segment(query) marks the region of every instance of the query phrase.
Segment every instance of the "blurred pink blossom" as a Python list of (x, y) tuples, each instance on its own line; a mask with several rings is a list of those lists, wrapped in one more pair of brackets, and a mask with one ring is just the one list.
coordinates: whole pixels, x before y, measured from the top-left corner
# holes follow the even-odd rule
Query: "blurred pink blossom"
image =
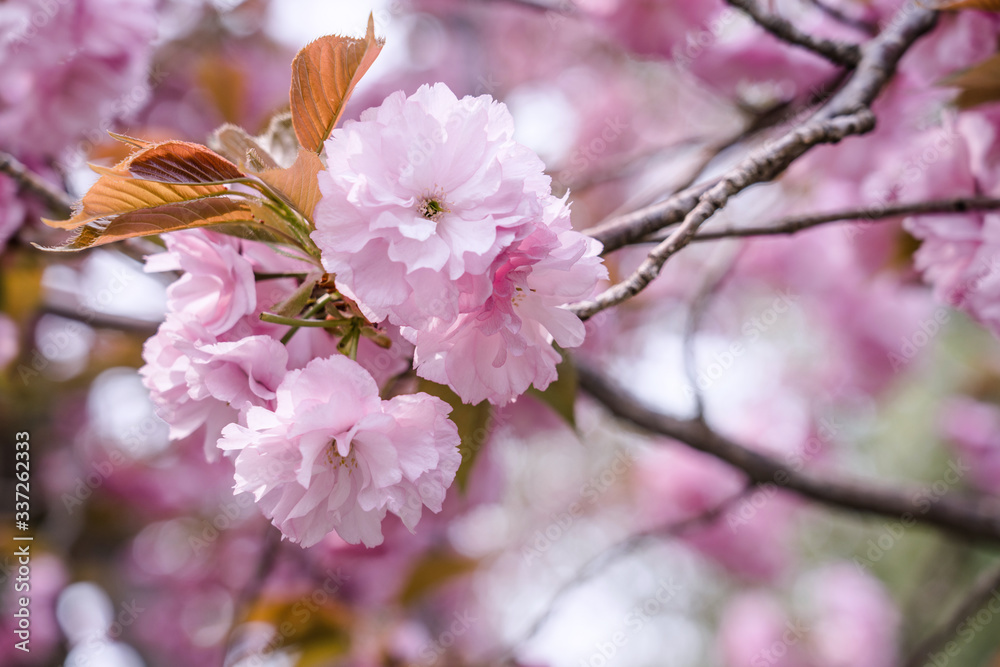
[(70, 0), (42, 4), (25, 0), (11, 0), (0, 5), (0, 146), (21, 156), (59, 156), (70, 143), (86, 134), (103, 138), (112, 121), (139, 111), (149, 95), (147, 80), (156, 28), (155, 2), (151, 0)]
[(1000, 409), (995, 405), (963, 397), (957, 397), (950, 400), (943, 409), (941, 430), (959, 456), (971, 465), (970, 474), (971, 482), (982, 491), (994, 494), (1000, 494)]
[(795, 615), (786, 610), (774, 594), (761, 591), (742, 594), (730, 602), (723, 614), (720, 630), (720, 640), (727, 667), (753, 667), (764, 664), (786, 667), (891, 667), (897, 664), (899, 613), (894, 602), (878, 579), (846, 563), (836, 563), (805, 574), (800, 579), (805, 596), (803, 606)]

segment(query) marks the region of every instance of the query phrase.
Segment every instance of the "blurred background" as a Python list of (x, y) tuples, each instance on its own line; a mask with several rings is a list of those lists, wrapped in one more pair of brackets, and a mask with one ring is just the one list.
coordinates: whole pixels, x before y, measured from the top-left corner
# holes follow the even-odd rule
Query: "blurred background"
[[(468, 481), (452, 489), (442, 514), (425, 513), (414, 535), (391, 516), (378, 549), (347, 545), (334, 534), (310, 550), (283, 542), (246, 495), (234, 498), (231, 462), (205, 462), (200, 440), (169, 442), (138, 375), (142, 345), (162, 320), (168, 276), (143, 273), (142, 256), (157, 246), (136, 244), (65, 255), (37, 251), (62, 239), (39, 218), (60, 217), (53, 204), (0, 173), (0, 509), (0, 664), (113, 667), (517, 664), (586, 667), (609, 665), (879, 667), (897, 664), (942, 622), (997, 553), (933, 529), (826, 508), (771, 486), (748, 488), (739, 472), (688, 447), (623, 426), (578, 388), (569, 363), (556, 389), (498, 410), (470, 406), (457, 417), (481, 428), (467, 459)], [(291, 58), (310, 40), (331, 33), (362, 35), (370, 12), (387, 45), (349, 103), (349, 119), (393, 92), (443, 80), (460, 96), (488, 94), (508, 104), (520, 140), (542, 156), (557, 194), (569, 192), (575, 226), (581, 230), (713, 176), (803, 119), (843, 81), (844, 72), (810, 53), (780, 43), (720, 0), (398, 0), (351, 2), (311, 0), (10, 0), (0, 3), (0, 148), (46, 182), (78, 199), (98, 176), (86, 164), (113, 165), (128, 153), (107, 131), (153, 140), (203, 141), (223, 122), (262, 132), (272, 114), (287, 107)], [(693, 416), (699, 396), (712, 427), (796, 468), (911, 488), (916, 512), (951, 494), (1000, 495), (1000, 354), (993, 311), (948, 298), (955, 281), (932, 271), (937, 237), (921, 222), (860, 220), (791, 236), (694, 244), (672, 259), (657, 282), (635, 299), (588, 321), (588, 340), (574, 359), (613, 378), (649, 406), (680, 417)], [(959, 108), (944, 78), (994, 55), (1000, 27), (995, 15), (972, 11), (948, 15), (910, 54), (878, 105), (878, 131), (808, 153), (778, 181), (743, 193), (709, 224), (718, 229), (765, 224), (785, 216), (941, 197), (996, 193), (996, 104)], [(888, 0), (775, 0), (770, 9), (816, 34), (863, 43), (886, 25), (902, 3)], [(31, 653), (16, 650), (15, 440), (16, 433), (30, 433)], [(956, 634), (956, 651), (927, 660), (938, 667), (1000, 666), (1000, 592)], [(651, 246), (639, 244), (607, 256), (613, 281), (634, 270)], [(991, 290), (996, 260), (982, 264), (967, 292)], [(986, 213), (941, 222), (958, 231), (985, 224)]]

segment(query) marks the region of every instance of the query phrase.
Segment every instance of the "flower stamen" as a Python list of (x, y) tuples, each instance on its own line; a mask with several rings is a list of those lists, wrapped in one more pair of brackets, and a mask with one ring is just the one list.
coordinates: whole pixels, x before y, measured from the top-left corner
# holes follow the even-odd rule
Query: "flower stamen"
[(424, 196), (421, 200), (417, 207), (418, 214), (427, 219), (437, 222), (443, 214), (450, 212), (442, 193), (439, 191)]
[(357, 467), (357, 461), (352, 452), (349, 453), (347, 457), (340, 455), (337, 449), (335, 441), (331, 441), (326, 453), (326, 459), (330, 466), (335, 469), (342, 466), (347, 467), (349, 472)]

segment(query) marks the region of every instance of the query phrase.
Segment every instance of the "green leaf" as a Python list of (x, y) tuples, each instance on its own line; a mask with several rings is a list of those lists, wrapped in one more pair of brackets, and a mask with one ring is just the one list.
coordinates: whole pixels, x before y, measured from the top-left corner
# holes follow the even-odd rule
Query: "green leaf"
[(418, 384), (418, 390), (442, 399), (452, 407), (450, 418), (456, 425), (461, 439), (460, 450), (462, 457), (462, 462), (456, 475), (455, 482), (459, 489), (464, 492), (467, 488), (468, 477), (479, 453), (489, 437), (492, 425), (492, 406), (486, 401), (473, 405), (465, 404), (450, 388), (421, 378)]
[(568, 352), (564, 350), (559, 350), (563, 358), (557, 367), (558, 377), (543, 392), (532, 386), (526, 393), (549, 406), (567, 422), (571, 427), (576, 428), (575, 411), (575, 403), (578, 391), (578, 378), (575, 366)]
[(284, 301), (274, 306), (273, 312), (281, 317), (293, 318), (300, 314), (305, 307), (309, 300), (315, 287), (320, 274), (316, 274), (307, 277), (305, 281)]

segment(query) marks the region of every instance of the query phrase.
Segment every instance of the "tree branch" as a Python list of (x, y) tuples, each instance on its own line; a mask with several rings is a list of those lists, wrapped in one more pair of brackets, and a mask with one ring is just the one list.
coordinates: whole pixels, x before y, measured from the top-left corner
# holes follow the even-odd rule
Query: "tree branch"
[(849, 115), (808, 122), (779, 139), (762, 152), (745, 160), (699, 198), (698, 203), (687, 215), (681, 225), (672, 231), (668, 237), (654, 248), (636, 271), (625, 280), (611, 287), (591, 301), (580, 302), (569, 308), (582, 319), (586, 319), (600, 311), (623, 302), (639, 293), (658, 276), (666, 260), (689, 243), (701, 225), (727, 204), (730, 198), (753, 184), (770, 180), (779, 174), (793, 161), (814, 146), (823, 143), (836, 143), (848, 135), (865, 133), (875, 127), (874, 115), (866, 108)]
[[(814, 214), (797, 217), (787, 217), (767, 225), (697, 233), (691, 242), (699, 242), (729, 238), (795, 234), (800, 231), (825, 224), (861, 221), (865, 223), (891, 219), (903, 216), (937, 214), (962, 214), (1000, 209), (1000, 198), (978, 197), (939, 200), (845, 210), (823, 214)], [(654, 236), (648, 240), (655, 241), (660, 240), (665, 234)]]
[(904, 667), (922, 667), (930, 661), (931, 654), (943, 648), (955, 634), (958, 629), (967, 618), (976, 614), (992, 597), (1000, 592), (1000, 566), (996, 566), (980, 574), (966, 597), (954, 610), (948, 617), (947, 621), (935, 632), (922, 642), (907, 661)]
[(685, 217), (697, 204), (700, 197), (720, 180), (716, 179), (711, 181), (695, 185), (674, 194), (663, 201), (642, 208), (633, 212), (614, 217), (594, 227), (587, 229), (585, 233), (602, 243), (605, 253), (640, 241), (661, 229), (681, 222)]
[(648, 431), (671, 438), (720, 459), (741, 470), (754, 484), (771, 484), (805, 497), (841, 509), (922, 523), (949, 531), (965, 538), (1000, 542), (1000, 502), (987, 498), (942, 498), (930, 506), (916, 504), (913, 500), (921, 496), (912, 489), (884, 489), (859, 481), (822, 477), (804, 473), (769, 456), (754, 451), (719, 434), (698, 420), (682, 420), (659, 413), (642, 405), (622, 388), (583, 364), (578, 362), (580, 386), (616, 416)]
[(845, 12), (827, 3), (826, 0), (809, 0), (809, 2), (821, 11), (844, 25), (855, 29), (872, 36), (876, 35), (879, 30), (878, 25), (849, 15)]
[(54, 214), (67, 215), (71, 213), (74, 201), (70, 196), (61, 189), (49, 183), (29, 169), (12, 155), (0, 150), (0, 173), (6, 174), (15, 180), (22, 189), (30, 192), (43, 201)]
[(869, 107), (894, 74), (900, 58), (917, 39), (931, 29), (936, 20), (936, 12), (908, 5), (903, 8), (884, 32), (867, 44), (857, 68), (844, 86), (806, 122), (775, 141), (767, 143), (758, 154), (750, 156), (714, 183), (689, 188), (662, 203), (601, 226), (592, 235), (597, 238), (611, 230), (618, 239), (636, 234), (641, 238), (683, 218), (682, 224), (654, 248), (639, 268), (625, 280), (611, 287), (591, 301), (574, 304), (570, 309), (584, 320), (604, 309), (620, 303), (639, 293), (657, 276), (667, 259), (689, 243), (703, 223), (726, 204), (732, 196), (755, 184), (771, 180), (812, 147), (822, 143), (834, 143), (850, 135), (865, 133), (873, 129), (876, 120)]
[(826, 39), (806, 33), (781, 16), (764, 11), (754, 0), (725, 0), (731, 5), (741, 10), (763, 29), (785, 42), (808, 50), (840, 66), (850, 68), (856, 67), (861, 60), (861, 51), (858, 45)]

